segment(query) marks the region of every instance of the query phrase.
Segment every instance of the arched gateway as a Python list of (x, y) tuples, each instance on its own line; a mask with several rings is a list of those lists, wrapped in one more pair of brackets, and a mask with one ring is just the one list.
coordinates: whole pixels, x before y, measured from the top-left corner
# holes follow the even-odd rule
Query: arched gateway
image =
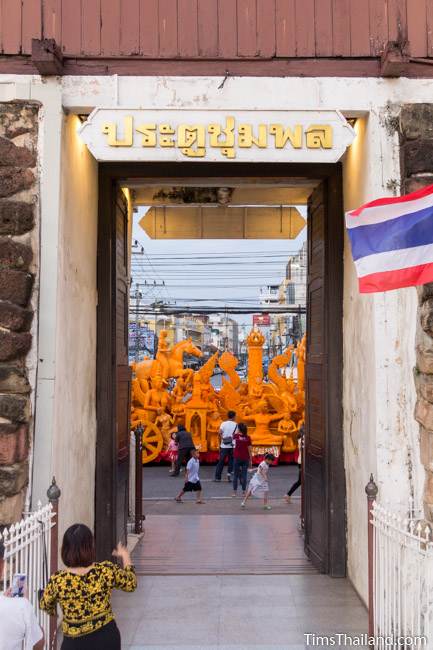
[[(233, 163), (228, 161), (220, 163), (100, 163), (99, 260), (98, 274), (99, 290), (98, 323), (99, 339), (105, 343), (98, 348), (98, 421), (97, 468), (100, 476), (111, 476), (113, 481), (97, 482), (97, 519), (99, 526), (100, 553), (106, 553), (114, 537), (122, 534), (126, 527), (126, 522), (127, 460), (122, 458), (129, 435), (128, 369), (123, 324), (126, 320), (123, 281), (114, 280), (112, 263), (116, 269), (123, 269), (124, 241), (127, 231), (128, 207), (118, 188), (131, 186), (139, 194), (139, 187), (145, 187), (166, 178), (173, 185), (239, 185), (246, 192), (259, 181), (264, 185), (290, 186), (303, 196), (303, 200), (308, 206), (308, 293), (306, 391), (305, 528), (306, 550), (312, 561), (321, 571), (344, 576), (346, 568), (345, 480), (343, 462), (342, 419), (342, 350), (343, 222), (341, 168), (338, 163)], [(106, 516), (107, 502), (115, 503), (116, 518)], [(117, 396), (114, 410), (106, 397), (114, 392)], [(122, 321), (114, 329), (116, 336), (111, 335), (113, 318)]]

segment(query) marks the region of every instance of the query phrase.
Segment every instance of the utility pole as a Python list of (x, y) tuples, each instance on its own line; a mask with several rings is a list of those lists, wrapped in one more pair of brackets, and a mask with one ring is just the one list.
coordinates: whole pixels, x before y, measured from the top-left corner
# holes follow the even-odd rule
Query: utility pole
[(135, 305), (136, 309), (135, 320), (135, 362), (138, 363), (139, 359), (140, 344), (139, 329), (139, 313), (140, 303), (142, 296), (141, 292), (139, 290), (139, 285), (137, 282), (135, 292), (135, 299), (136, 303)]

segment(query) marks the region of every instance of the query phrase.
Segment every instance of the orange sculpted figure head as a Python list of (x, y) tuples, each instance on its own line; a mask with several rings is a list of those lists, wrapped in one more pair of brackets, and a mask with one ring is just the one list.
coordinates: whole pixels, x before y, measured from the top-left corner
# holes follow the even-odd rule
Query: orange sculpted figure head
[(163, 388), (163, 380), (161, 376), (159, 375), (157, 375), (151, 379), (152, 389), (159, 391), (161, 391)]

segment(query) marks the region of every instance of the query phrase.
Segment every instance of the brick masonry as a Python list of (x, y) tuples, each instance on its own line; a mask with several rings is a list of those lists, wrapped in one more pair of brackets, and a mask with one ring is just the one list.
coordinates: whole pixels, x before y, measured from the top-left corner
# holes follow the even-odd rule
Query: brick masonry
[[(419, 303), (417, 317), (416, 356), (416, 365), (414, 372), (417, 397), (415, 416), (420, 425), (420, 445), (421, 461), (425, 469), (426, 475), (424, 494), (424, 510), (426, 519), (433, 521), (433, 282), (418, 288)], [(406, 194), (433, 183), (433, 104), (413, 104), (403, 106), (400, 117), (402, 189)]]
[(37, 149), (39, 104), (30, 102), (0, 103), (0, 526), (11, 524), (21, 517), (29, 481), (29, 470), (28, 461), (32, 430), (31, 383), (29, 374), (32, 340), (34, 281), (37, 274), (37, 262), (35, 229), (36, 225), (36, 205), (38, 188)]

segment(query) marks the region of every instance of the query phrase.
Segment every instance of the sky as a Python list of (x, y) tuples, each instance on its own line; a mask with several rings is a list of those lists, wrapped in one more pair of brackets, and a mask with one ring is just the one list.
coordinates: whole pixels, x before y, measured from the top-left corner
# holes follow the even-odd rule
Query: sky
[[(185, 306), (191, 304), (219, 306), (230, 305), (251, 305), (260, 309), (258, 300), (260, 289), (268, 284), (279, 284), (284, 277), (288, 255), (298, 252), (306, 238), (306, 227), (295, 240), (151, 240), (138, 224), (147, 208), (140, 208), (134, 217), (132, 240), (138, 242), (138, 247), (133, 245), (133, 251), (140, 252), (133, 254), (132, 271), (134, 285), (137, 281), (143, 286), (145, 278), (149, 283), (161, 284), (164, 280), (165, 286), (151, 289), (141, 286), (140, 289), (149, 303), (159, 300)], [(236, 316), (239, 323), (252, 324), (251, 316)], [(306, 206), (296, 206), (302, 215), (306, 217)]]

